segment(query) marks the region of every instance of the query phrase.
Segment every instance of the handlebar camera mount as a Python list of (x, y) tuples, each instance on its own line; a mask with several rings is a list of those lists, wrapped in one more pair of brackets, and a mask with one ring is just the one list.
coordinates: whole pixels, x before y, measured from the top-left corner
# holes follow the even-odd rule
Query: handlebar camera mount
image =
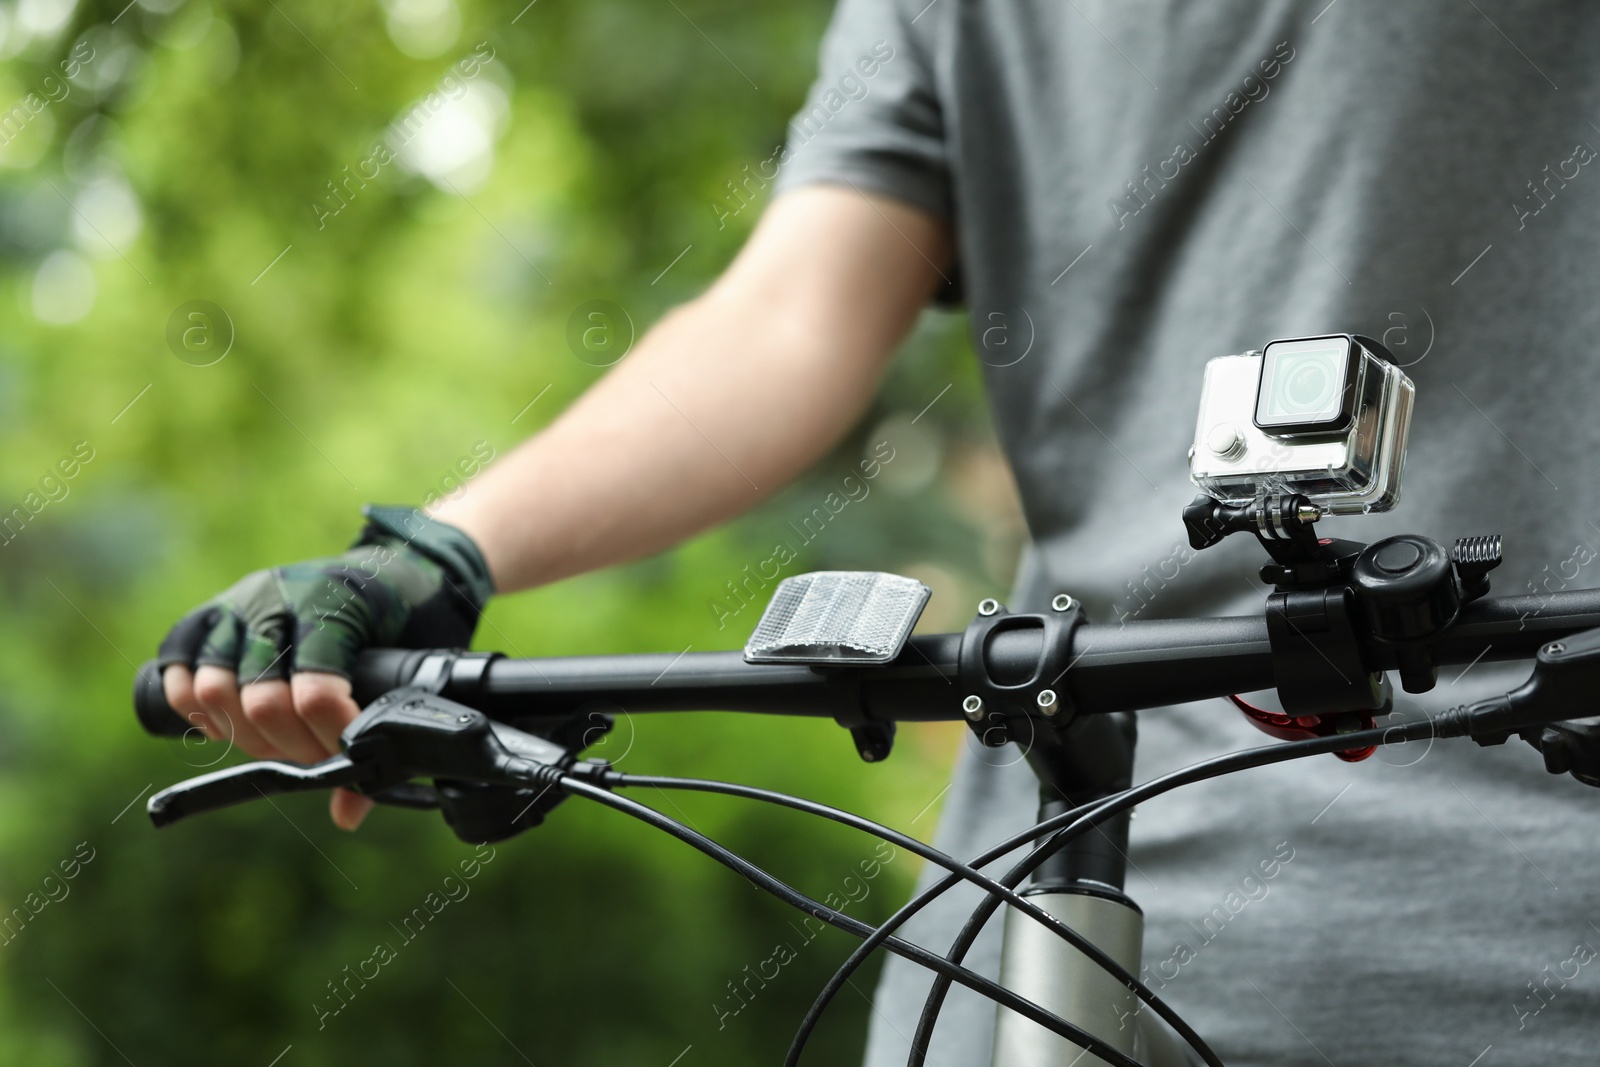
[(1370, 544), (1318, 536), (1314, 525), (1327, 515), (1384, 512), (1397, 505), (1415, 388), (1382, 343), (1358, 333), (1274, 340), (1261, 351), (1213, 359), (1207, 364), (1194, 444), (1189, 453), (1191, 478), (1202, 491), (1182, 512), (1189, 543), (1199, 552), (1236, 533), (1250, 532), (1271, 558), (1259, 574), (1269, 586), (1266, 615), (1281, 715), (1235, 701), (1258, 726), (1282, 738), (1361, 730), (1391, 710), (1393, 695), (1385, 674), (1368, 669), (1377, 646), (1392, 651), (1403, 690), (1426, 693), (1438, 680), (1431, 643), (1457, 621), (1462, 605), (1488, 593), (1487, 573), (1502, 561), (1498, 535), (1460, 539), (1449, 551), (1429, 537), (1404, 533)]
[(1257, 725), (1287, 739), (1371, 728), (1375, 718), (1391, 711), (1393, 694), (1386, 676), (1365, 667), (1374, 658), (1364, 652), (1374, 645), (1391, 648), (1402, 688), (1409, 693), (1426, 693), (1437, 684), (1437, 666), (1431, 655), (1432, 642), (1455, 623), (1463, 605), (1489, 592), (1488, 573), (1502, 562), (1501, 538), (1496, 535), (1461, 538), (1448, 550), (1431, 538), (1414, 534), (1395, 535), (1370, 544), (1318, 536), (1314, 527), (1324, 512), (1305, 494), (1262, 494), (1248, 505), (1231, 505), (1202, 494), (1183, 510), (1183, 519), (1192, 548), (1203, 551), (1235, 533), (1252, 532), (1272, 560), (1261, 568), (1261, 579), (1274, 587), (1267, 597), (1266, 614), (1282, 716), (1241, 706)]

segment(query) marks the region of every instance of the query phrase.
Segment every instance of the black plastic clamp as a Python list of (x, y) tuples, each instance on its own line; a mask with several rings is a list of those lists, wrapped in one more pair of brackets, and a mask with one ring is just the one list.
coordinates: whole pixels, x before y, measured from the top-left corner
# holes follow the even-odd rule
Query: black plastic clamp
[(490, 666), (496, 659), (505, 658), (502, 652), (480, 652), (452, 649), (431, 652), (421, 661), (411, 679), (410, 685), (469, 704), (480, 694)]
[(1354, 593), (1343, 585), (1320, 589), (1281, 591), (1268, 594), (1266, 616), (1277, 690), (1285, 712), (1293, 716), (1387, 709), (1392, 701), (1392, 688), (1384, 674), (1367, 670), (1352, 619), (1355, 611)]
[(860, 758), (867, 763), (881, 762), (891, 754), (896, 733), (896, 724), (892, 721), (877, 720), (867, 715), (861, 692), (860, 670), (813, 667), (813, 671), (823, 675), (836, 722), (848, 730)]

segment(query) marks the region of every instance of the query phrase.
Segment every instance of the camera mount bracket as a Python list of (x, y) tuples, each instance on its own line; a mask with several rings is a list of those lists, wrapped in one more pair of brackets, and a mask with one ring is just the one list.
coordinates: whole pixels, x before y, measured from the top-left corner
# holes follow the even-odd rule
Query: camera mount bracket
[(1361, 543), (1317, 537), (1313, 524), (1322, 517), (1322, 511), (1303, 494), (1263, 494), (1250, 504), (1239, 506), (1225, 504), (1203, 493), (1182, 510), (1191, 547), (1199, 551), (1217, 544), (1230, 534), (1245, 532), (1254, 534), (1273, 561), (1261, 567), (1260, 578), (1280, 591), (1323, 588), (1346, 581), (1352, 564), (1365, 546)]
[(1280, 684), (1279, 695), (1291, 715), (1374, 709), (1387, 706), (1386, 686), (1364, 669), (1363, 649), (1371, 643), (1394, 647), (1403, 689), (1414, 694), (1430, 690), (1438, 676), (1429, 650), (1431, 640), (1454, 622), (1462, 605), (1489, 592), (1488, 572), (1502, 561), (1499, 535), (1459, 538), (1449, 552), (1431, 538), (1400, 534), (1371, 544), (1317, 537), (1313, 528), (1322, 512), (1303, 494), (1262, 495), (1248, 505), (1232, 506), (1201, 494), (1182, 511), (1191, 546), (1200, 551), (1239, 531), (1253, 533), (1273, 559), (1259, 573), (1275, 590), (1269, 595), (1267, 615), (1273, 651), (1298, 663), (1286, 676), (1301, 679), (1290, 693)]

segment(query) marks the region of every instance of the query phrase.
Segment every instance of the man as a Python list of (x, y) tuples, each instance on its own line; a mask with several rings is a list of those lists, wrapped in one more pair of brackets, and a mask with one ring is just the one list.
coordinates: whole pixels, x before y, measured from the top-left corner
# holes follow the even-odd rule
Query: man
[[(1177, 513), (1192, 494), (1184, 469), (1204, 360), (1283, 336), (1352, 331), (1382, 336), (1419, 387), (1405, 499), (1398, 514), (1324, 525), (1341, 536), (1505, 534), (1509, 560), (1495, 576), (1501, 593), (1590, 585), (1600, 511), (1592, 398), (1600, 392), (1594, 265), (1600, 261), (1600, 178), (1588, 172), (1600, 139), (1600, 12), (1571, 4), (1215, 1), (1204, 5), (1042, 0), (843, 0), (825, 43), (819, 80), (792, 129), (779, 190), (741, 255), (706, 294), (668, 316), (608, 378), (423, 524), (401, 512), (377, 513), (351, 555), (249, 579), (176, 630), (164, 649), (168, 698), (255, 754), (320, 759), (356, 710), (342, 672), (361, 643), (468, 636), (482, 599), (658, 551), (749, 506), (821, 455), (862, 410), (897, 343), (929, 299), (962, 299), (1034, 539), (1011, 608), (1040, 611), (1055, 591), (1072, 591), (1098, 620), (1261, 611), (1258, 548), (1242, 537), (1198, 555), (1185, 546)], [(1596, 794), (1544, 773), (1532, 752), (1444, 743), (1352, 766), (1323, 758), (1209, 783), (1149, 806), (1134, 825), (1129, 888), (1149, 916), (1145, 976), (1234, 1064), (1548, 1063), (1593, 1047), (1600, 933), (1586, 899), (1600, 872)], [(963, 857), (1032, 820), (1035, 787), (1015, 759), (966, 756), (958, 767), (937, 844)], [(1140, 777), (1262, 740), (1221, 701), (1143, 715)], [(927, 980), (894, 960), (875, 1004), (868, 1061), (902, 1061)], [(993, 1008), (958, 991), (947, 1008), (929, 1064), (987, 1064)], [(1425, 708), (1463, 703), (1514, 685), (1517, 673), (1480, 665), (1445, 677)], [(954, 895), (911, 933), (941, 948), (973, 898)], [(315, 590), (350, 569), (376, 575), (348, 605)], [(365, 802), (341, 793), (333, 817), (354, 827)], [(998, 949), (991, 935), (968, 962), (993, 974)]]

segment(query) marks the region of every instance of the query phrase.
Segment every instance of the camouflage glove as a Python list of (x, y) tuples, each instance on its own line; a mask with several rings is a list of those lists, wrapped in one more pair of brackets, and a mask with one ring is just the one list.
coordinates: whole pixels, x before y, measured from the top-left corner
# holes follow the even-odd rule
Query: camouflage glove
[(482, 610), (495, 589), (481, 551), (464, 532), (407, 507), (365, 505), (367, 523), (352, 548), (340, 556), (255, 571), (182, 618), (159, 646), (159, 665), (213, 665), (237, 671), (239, 685), (267, 679), (287, 679), (293, 671), (320, 671), (351, 677), (359, 651), (367, 647), (466, 647)]

